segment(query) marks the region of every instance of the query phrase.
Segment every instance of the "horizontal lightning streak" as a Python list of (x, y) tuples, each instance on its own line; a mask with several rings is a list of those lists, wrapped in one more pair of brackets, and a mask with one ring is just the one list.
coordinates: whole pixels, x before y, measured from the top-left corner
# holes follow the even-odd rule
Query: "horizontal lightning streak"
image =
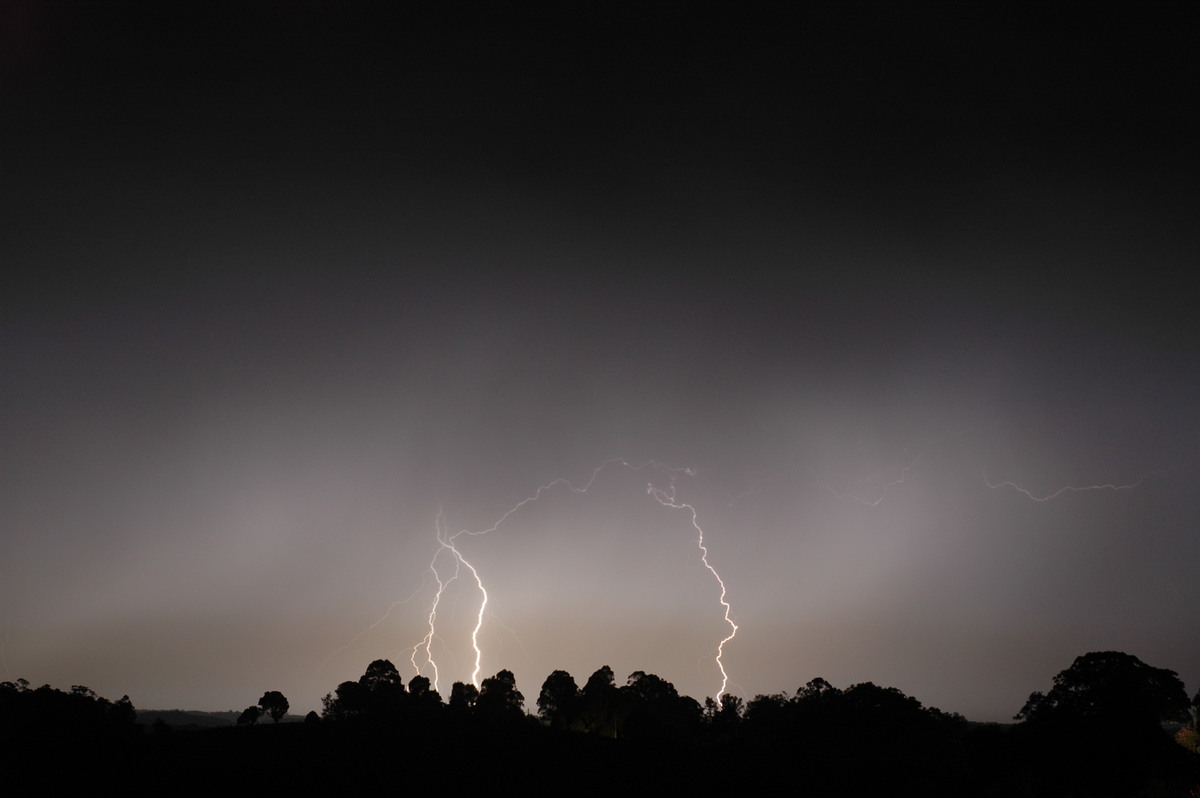
[(1145, 474), (1134, 482), (1126, 484), (1117, 484), (1111, 483), (1080, 486), (1066, 486), (1044, 496), (1037, 496), (1031, 491), (1011, 481), (993, 483), (987, 479), (986, 467), (983, 472), (984, 483), (991, 489), (998, 489), (1004, 487), (1010, 487), (1037, 502), (1046, 502), (1056, 498), (1065, 493), (1070, 493), (1103, 490), (1121, 491), (1135, 488), (1140, 486), (1150, 477), (1157, 474), (1163, 473), (1166, 469)]

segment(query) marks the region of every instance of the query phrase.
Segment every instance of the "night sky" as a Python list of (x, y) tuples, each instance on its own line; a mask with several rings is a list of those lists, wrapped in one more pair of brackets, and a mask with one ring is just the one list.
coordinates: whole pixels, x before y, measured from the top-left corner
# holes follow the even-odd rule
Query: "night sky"
[[(0, 402), (0, 679), (89, 687), (143, 708), (238, 709), (277, 689), (301, 712), (382, 656), (410, 677), (438, 582), (455, 570), (438, 530), (480, 532), (536, 493), (491, 532), (454, 539), (487, 588), (480, 677), (510, 668), (530, 707), (551, 670), (656, 673), (699, 700), (721, 688), (715, 647), (730, 631), (688, 510), (663, 506), (648, 484), (693, 509), (739, 630), (722, 657), (734, 694), (789, 692), (818, 675), (841, 687), (869, 679), (976, 720), (1006, 720), (1080, 653), (1121, 649), (1200, 688), (1200, 384), (1194, 272), (1200, 261), (1200, 121), (1195, 4), (1013, 11), (1007, 4), (618, 5), (253, 3), (79, 4), (28, 1), (0, 10)], [(470, 638), (481, 595), (462, 567), (439, 603), (434, 655), (443, 696), (475, 667)]]

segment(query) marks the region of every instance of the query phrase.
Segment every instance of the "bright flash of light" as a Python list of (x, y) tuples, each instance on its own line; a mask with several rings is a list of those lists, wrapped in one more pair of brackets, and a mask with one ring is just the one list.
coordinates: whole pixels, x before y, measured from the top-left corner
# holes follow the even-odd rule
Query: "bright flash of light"
[(436, 525), (440, 546), (430, 564), (430, 571), (438, 584), (428, 617), (428, 631), (422, 641), (413, 647), (410, 657), (414, 670), (419, 674), (421, 669), (417, 661), (418, 652), (423, 648), (426, 662), (433, 671), (433, 690), (440, 690), (438, 666), (432, 655), (432, 646), (436, 633), (436, 622), (438, 607), (443, 594), (449, 584), (459, 577), (460, 557), (454, 557), (454, 570), (445, 580), (436, 566), (438, 557), (443, 551), (452, 550), (452, 546), (446, 544), (443, 510), (439, 508)]
[(704, 543), (704, 532), (698, 521), (697, 511), (692, 505), (676, 501), (673, 483), (668, 489), (657, 488), (651, 484), (647, 484), (647, 493), (663, 506), (678, 510), (686, 510), (690, 515), (692, 525), (697, 534), (697, 545), (701, 552), (701, 561), (717, 582), (720, 588), (719, 601), (724, 611), (724, 619), (730, 628), (729, 634), (718, 643), (715, 660), (722, 677), (721, 685), (716, 694), (718, 701), (725, 692), (729, 677), (723, 664), (724, 646), (736, 637), (738, 627), (731, 617), (731, 606), (727, 600), (727, 592), (726, 585), (717, 571), (708, 560), (708, 550)]
[[(463, 554), (458, 544), (463, 536), (482, 536), (496, 531), (526, 505), (536, 502), (549, 491), (562, 486), (574, 494), (586, 494), (603, 470), (611, 466), (618, 466), (636, 472), (649, 468), (670, 474), (672, 479), (679, 473), (694, 477), (697, 472), (691, 468), (674, 468), (651, 460), (635, 466), (623, 459), (616, 458), (604, 462), (595, 468), (586, 483), (577, 487), (565, 478), (557, 478), (539, 487), (530, 495), (513, 505), (488, 527), (477, 530), (462, 529), (450, 534), (440, 509), (437, 517), (436, 532), (438, 547), (429, 564), (437, 587), (427, 619), (427, 632), (420, 642), (413, 646), (410, 657), (413, 666), (420, 674), (422, 660), (432, 671), (434, 689), (439, 689), (439, 670), (433, 655), (433, 642), (437, 635), (437, 610), (445, 592), (465, 568), (470, 572), (481, 597), (470, 639), (475, 660), (471, 681), (478, 688), (483, 656), (479, 638), (490, 598), (478, 570)], [(724, 610), (724, 617), (730, 628), (730, 633), (720, 641), (717, 647), (716, 663), (723, 679), (718, 696), (724, 693), (729, 678), (723, 663), (724, 646), (735, 637), (738, 628), (731, 618), (732, 610), (727, 598), (726, 585), (708, 559), (708, 551), (704, 544), (704, 532), (699, 524), (697, 512), (692, 505), (676, 501), (673, 482), (669, 489), (660, 489), (649, 483), (647, 491), (660, 505), (678, 510), (686, 510), (697, 533), (702, 563), (716, 580), (720, 588), (719, 601)], [(446, 552), (452, 557), (453, 571), (441, 572), (438, 565)]]
[[(478, 636), (482, 626), (488, 602), (488, 593), (476, 568), (454, 544), (455, 535), (450, 535), (445, 523), (443, 510), (439, 508), (435, 524), (439, 546), (430, 562), (429, 568), (438, 586), (427, 617), (428, 629), (424, 638), (411, 649), (410, 661), (419, 675), (421, 669), (417, 661), (419, 651), (424, 650), (424, 659), (433, 672), (432, 684), (435, 691), (440, 689), (440, 673), (432, 651), (432, 644), (436, 634), (437, 610), (443, 596), (449, 585), (456, 580), (464, 567), (470, 572), (481, 595), (479, 607), (471, 637), (475, 656), (474, 667), (471, 678), (472, 684), (478, 688), (480, 684), (479, 675), (482, 664), (482, 652), (478, 643)], [(453, 572), (444, 579), (436, 564), (443, 552), (449, 552), (453, 562)]]

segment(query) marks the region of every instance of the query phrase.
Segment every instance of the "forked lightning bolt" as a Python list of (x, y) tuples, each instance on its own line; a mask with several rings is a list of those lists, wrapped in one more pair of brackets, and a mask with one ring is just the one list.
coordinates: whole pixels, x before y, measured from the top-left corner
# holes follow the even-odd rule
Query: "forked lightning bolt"
[(432, 646), (436, 631), (437, 610), (442, 596), (448, 585), (458, 577), (461, 560), (457, 555), (454, 559), (454, 571), (444, 580), (436, 566), (438, 556), (444, 551), (449, 550), (454, 552), (454, 548), (446, 543), (443, 511), (440, 507), (436, 519), (437, 539), (441, 545), (431, 561), (429, 569), (438, 585), (428, 616), (428, 631), (422, 641), (412, 648), (410, 659), (414, 669), (419, 675), (421, 669), (417, 661), (418, 652), (423, 648), (425, 652), (425, 660), (431, 668), (433, 673), (432, 686), (435, 691), (440, 690), (438, 666), (432, 656)]
[[(476, 566), (466, 559), (456, 543), (463, 536), (481, 536), (494, 532), (523, 507), (538, 500), (549, 491), (564, 485), (573, 494), (587, 493), (603, 470), (611, 466), (618, 466), (636, 472), (649, 468), (674, 474), (696, 475), (692, 468), (674, 468), (652, 461), (635, 466), (622, 459), (610, 459), (596, 467), (585, 484), (578, 488), (565, 478), (558, 478), (538, 487), (534, 493), (513, 505), (487, 528), (476, 530), (462, 529), (451, 534), (445, 524), (443, 512), (439, 511), (436, 524), (437, 548), (428, 566), (433, 574), (437, 587), (427, 619), (427, 631), (423, 639), (412, 648), (410, 660), (419, 674), (422, 660), (432, 671), (434, 689), (438, 689), (439, 671), (431, 648), (436, 635), (437, 611), (445, 591), (458, 577), (464, 568), (471, 573), (481, 598), (470, 640), (475, 657), (472, 681), (478, 688), (483, 655), (479, 640), (488, 602), (488, 594)], [(717, 646), (716, 663), (722, 677), (721, 688), (717, 695), (722, 695), (729, 681), (723, 662), (724, 647), (736, 634), (738, 626), (733, 622), (725, 584), (708, 559), (708, 551), (704, 544), (704, 533), (698, 522), (697, 512), (692, 505), (675, 501), (674, 485), (667, 491), (649, 484), (646, 492), (665, 507), (688, 511), (697, 534), (702, 563), (716, 579), (720, 588), (720, 603), (724, 609), (724, 617), (731, 631)], [(438, 565), (446, 552), (453, 561), (453, 571), (444, 576)]]
[(719, 700), (725, 693), (728, 682), (728, 676), (723, 664), (724, 646), (736, 636), (738, 627), (731, 617), (731, 606), (728, 602), (726, 585), (717, 571), (708, 561), (708, 550), (704, 543), (704, 532), (698, 521), (697, 512), (691, 504), (676, 502), (674, 484), (668, 489), (657, 488), (651, 484), (647, 484), (647, 493), (663, 506), (679, 510), (687, 510), (690, 514), (692, 526), (697, 531), (697, 544), (701, 552), (701, 560), (703, 564), (716, 580), (720, 588), (719, 600), (724, 610), (724, 619), (730, 628), (730, 633), (718, 643), (715, 660), (722, 677), (721, 685), (715, 696)]

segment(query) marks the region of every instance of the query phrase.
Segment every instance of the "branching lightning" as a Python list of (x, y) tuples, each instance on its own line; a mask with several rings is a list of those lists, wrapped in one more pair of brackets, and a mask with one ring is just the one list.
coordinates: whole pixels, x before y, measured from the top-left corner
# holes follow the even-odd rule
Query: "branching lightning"
[[(411, 597), (395, 603), (354, 640), (381, 624), (395, 608), (419, 594), (427, 595), (429, 580), (434, 586), (420, 641), (407, 650), (414, 671), (429, 676), (433, 689), (441, 691), (440, 675), (447, 670), (447, 662), (437, 663), (439, 658), (452, 661), (449, 667), (465, 669), (465, 644), (450, 648), (461, 656), (461, 663), (449, 652), (439, 632), (439, 620), (445, 629), (457, 591), (466, 591), (470, 597), (470, 622), (462, 622), (456, 636), (466, 637), (465, 629), (469, 624), (470, 650), (474, 656), (469, 681), (479, 688), (484, 665), (485, 624), (499, 624), (484, 578), (485, 569), (470, 548), (469, 539), (491, 534), (519, 521), (519, 512), (555, 491), (557, 497), (588, 494), (606, 470), (648, 474), (644, 492), (662, 507), (688, 513), (702, 565), (717, 583), (717, 599), (726, 628), (721, 630), (719, 641), (703, 655), (706, 663), (711, 656), (720, 674), (719, 698), (733, 684), (723, 659), (727, 648), (739, 632), (725, 582), (712, 561), (697, 507), (679, 496), (675, 483), (681, 476), (694, 477), (698, 473), (693, 468), (674, 468), (652, 460), (636, 465), (618, 457), (599, 463), (579, 485), (561, 477), (548, 481), (511, 506), (494, 508), (500, 513), (485, 528), (452, 528), (440, 506), (434, 524), (436, 547), (428, 563), (428, 574)], [(885, 468), (864, 468), (848, 479), (830, 479), (809, 465), (805, 479), (840, 502), (844, 500), (874, 508), (910, 489), (899, 487), (913, 481), (914, 469), (921, 465), (922, 473), (935, 465), (941, 447), (936, 443), (950, 432), (915, 442)], [(982, 464), (982, 482), (993, 491), (1009, 489), (1036, 503), (1048, 503), (1067, 494), (1101, 491), (1124, 492), (1139, 488), (1163, 474), (1194, 466), (1197, 461), (1146, 472), (1132, 481), (1066, 485), (1043, 493), (1012, 480), (992, 481), (987, 469), (997, 467), (986, 459), (972, 457), (961, 476), (968, 481)], [(730, 507), (769, 484), (786, 480), (786, 474), (755, 480), (744, 492), (728, 499)], [(4, 647), (0, 644), (0, 667), (4, 666)], [(711, 589), (706, 577), (701, 577), (706, 590)], [(461, 576), (466, 584), (457, 584)]]
[[(480, 685), (479, 675), (482, 665), (482, 653), (478, 643), (478, 636), (483, 623), (489, 598), (487, 591), (476, 568), (455, 545), (454, 540), (462, 532), (450, 535), (445, 523), (443, 510), (439, 508), (435, 524), (439, 546), (430, 562), (429, 569), (438, 585), (427, 617), (428, 629), (424, 638), (411, 649), (410, 661), (418, 674), (422, 671), (418, 661), (418, 653), (424, 650), (424, 660), (433, 672), (432, 685), (434, 690), (440, 690), (440, 673), (432, 651), (433, 640), (437, 637), (436, 626), (438, 607), (446, 590), (459, 576), (463, 567), (470, 572), (481, 595), (479, 607), (471, 637), (475, 656), (474, 666), (471, 679), (476, 688)], [(453, 562), (453, 572), (444, 578), (436, 565), (443, 552), (449, 552)]]
[[(539, 500), (548, 492), (562, 486), (574, 494), (586, 494), (605, 468), (617, 466), (636, 472), (649, 468), (675, 475), (695, 476), (696, 470), (689, 468), (674, 468), (651, 460), (636, 466), (620, 458), (605, 461), (595, 468), (586, 483), (578, 487), (565, 478), (557, 478), (539, 487), (530, 495), (515, 504), (503, 513), (488, 527), (476, 530), (461, 529), (451, 534), (446, 524), (444, 513), (439, 509), (436, 521), (436, 536), (438, 547), (430, 561), (429, 567), (437, 586), (427, 618), (427, 633), (411, 650), (410, 661), (417, 672), (426, 664), (432, 672), (432, 683), (435, 690), (439, 688), (440, 673), (433, 654), (433, 643), (437, 635), (437, 613), (445, 592), (462, 573), (463, 569), (470, 572), (481, 597), (471, 634), (471, 644), (474, 655), (474, 667), (471, 678), (473, 684), (479, 687), (483, 656), (479, 638), (487, 612), (489, 597), (477, 567), (465, 557), (459, 545), (464, 536), (475, 537), (495, 532), (524, 507)], [(710, 562), (697, 512), (693, 505), (676, 501), (673, 481), (670, 489), (662, 489), (648, 483), (647, 491), (661, 506), (689, 512), (701, 554), (701, 562), (717, 581), (720, 589), (719, 601), (731, 632), (719, 642), (715, 659), (722, 678), (719, 695), (723, 694), (728, 683), (728, 675), (723, 662), (724, 648), (735, 636), (738, 628), (732, 619), (732, 609), (727, 599), (727, 587)], [(452, 568), (441, 564), (446, 554), (451, 558)]]
[(429, 569), (437, 583), (437, 589), (428, 616), (428, 631), (422, 641), (413, 647), (410, 658), (415, 672), (420, 673), (421, 669), (417, 661), (418, 652), (423, 648), (425, 652), (425, 660), (432, 670), (433, 674), (432, 684), (434, 690), (439, 690), (439, 672), (437, 664), (432, 655), (432, 646), (436, 633), (436, 622), (438, 607), (443, 594), (449, 584), (458, 578), (461, 559), (455, 556), (453, 573), (444, 580), (436, 565), (437, 558), (442, 552), (453, 548), (445, 543), (445, 529), (443, 512), (440, 508), (435, 522), (440, 546), (430, 564)]
[(722, 677), (721, 685), (715, 696), (719, 699), (725, 693), (728, 682), (728, 676), (723, 664), (724, 646), (736, 636), (738, 627), (731, 617), (731, 606), (728, 602), (726, 585), (717, 571), (708, 561), (708, 550), (704, 543), (704, 532), (698, 521), (697, 512), (691, 504), (676, 502), (674, 484), (668, 489), (657, 488), (651, 484), (647, 484), (647, 493), (663, 506), (678, 510), (688, 510), (692, 525), (697, 533), (697, 545), (701, 552), (701, 560), (703, 564), (716, 580), (720, 588), (719, 600), (724, 610), (724, 619), (730, 628), (729, 634), (718, 643), (715, 660)]
[(344, 644), (332, 650), (322, 663), (318, 667), (318, 671), (322, 671), (329, 662), (336, 654), (349, 648), (358, 640), (362, 638), (388, 618), (394, 609), (412, 600), (420, 591), (424, 585), (423, 581), (410, 595), (403, 599), (393, 601), (380, 617), (366, 627)]

